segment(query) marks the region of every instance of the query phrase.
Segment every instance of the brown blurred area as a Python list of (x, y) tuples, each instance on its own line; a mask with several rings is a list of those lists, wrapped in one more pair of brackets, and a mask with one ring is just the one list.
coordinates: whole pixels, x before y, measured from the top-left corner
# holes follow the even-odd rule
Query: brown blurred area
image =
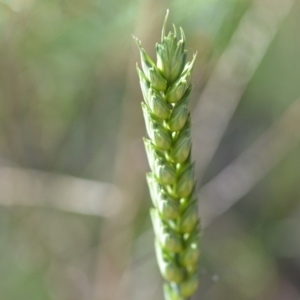
[(163, 300), (162, 281), (157, 268), (153, 246), (153, 235), (148, 211), (151, 204), (145, 178), (148, 167), (142, 141), (146, 133), (140, 106), (142, 99), (135, 67), (139, 60), (138, 51), (131, 34), (141, 39), (144, 47), (153, 58), (166, 9), (170, 8), (170, 21), (184, 28), (190, 53), (199, 51), (193, 77), (194, 87), (191, 104), (193, 119), (193, 156), (196, 162), (200, 217), (202, 221), (200, 288), (192, 300), (300, 300), (300, 105), (300, 0), (192, 0), (188, 1), (130, 0), (121, 1), (79, 0), (0, 0), (0, 299), (7, 300), (155, 300)]

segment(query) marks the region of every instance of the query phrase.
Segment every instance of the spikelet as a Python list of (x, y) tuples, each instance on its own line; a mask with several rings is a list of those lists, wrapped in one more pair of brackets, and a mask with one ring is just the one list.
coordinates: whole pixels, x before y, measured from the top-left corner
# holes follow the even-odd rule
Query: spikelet
[(161, 43), (156, 45), (157, 63), (155, 64), (142, 47), (141, 42), (135, 38), (140, 52), (142, 69), (137, 68), (144, 100), (142, 106), (147, 132), (149, 139), (143, 139), (151, 171), (147, 176), (147, 180), (154, 207), (150, 212), (156, 238), (155, 245), (158, 264), (162, 275), (166, 281), (164, 288), (165, 300), (186, 300), (195, 292), (198, 286), (198, 262), (200, 253), (199, 246), (199, 219), (197, 213), (197, 201), (194, 196), (195, 181), (194, 164), (191, 160), (191, 136), (190, 132), (191, 124), (188, 104), (192, 87), (191, 82), (191, 74), (196, 56), (195, 53), (191, 62), (186, 62), (187, 54), (185, 47), (185, 36), (183, 31), (180, 27), (180, 37), (177, 36), (176, 26), (173, 31), (165, 35), (165, 28), (168, 16), (168, 10), (162, 30)]

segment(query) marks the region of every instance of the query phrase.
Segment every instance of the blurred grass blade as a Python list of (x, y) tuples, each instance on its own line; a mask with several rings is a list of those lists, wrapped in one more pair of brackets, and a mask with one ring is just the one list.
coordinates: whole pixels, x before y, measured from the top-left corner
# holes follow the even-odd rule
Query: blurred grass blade
[(215, 218), (226, 211), (247, 193), (267, 174), (295, 147), (299, 144), (300, 138), (300, 97), (289, 107), (277, 122), (273, 125), (246, 150), (241, 154), (230, 164), (200, 190), (198, 197), (201, 201), (199, 204), (199, 211), (201, 211), (203, 226), (205, 226), (212, 222)]
[(194, 129), (193, 134), (194, 156), (197, 161), (197, 167), (196, 171), (197, 177), (201, 179), (206, 168), (209, 164), (217, 149), (229, 122), (236, 108), (247, 85), (256, 71), (279, 27), (284, 18), (288, 15), (296, 0), (256, 0), (244, 15), (227, 48), (220, 58), (205, 88), (193, 113), (193, 117)]
[(115, 186), (109, 183), (105, 183), (58, 174), (28, 169), (0, 167), (0, 205), (9, 206), (28, 206), (65, 211), (71, 213), (77, 213), (87, 215), (92, 215), (105, 218), (112, 217), (119, 212), (122, 207), (122, 196), (120, 190)]

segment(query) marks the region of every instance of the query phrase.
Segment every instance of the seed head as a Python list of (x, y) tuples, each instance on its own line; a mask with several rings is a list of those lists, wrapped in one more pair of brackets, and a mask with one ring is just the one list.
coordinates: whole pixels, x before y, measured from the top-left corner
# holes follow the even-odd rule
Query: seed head
[(178, 35), (175, 25), (172, 32), (166, 33), (167, 12), (162, 31), (161, 43), (156, 44), (156, 50), (157, 64), (153, 61), (142, 47), (140, 41), (135, 38), (141, 57), (142, 71), (137, 66), (137, 70), (144, 99), (142, 106), (147, 132), (149, 139), (143, 139), (151, 172), (147, 174), (147, 180), (154, 208), (150, 209), (150, 213), (155, 235), (155, 247), (158, 264), (161, 274), (167, 282), (164, 287), (165, 300), (187, 300), (195, 291), (198, 285), (198, 280), (199, 238), (198, 230), (199, 220), (197, 213), (197, 201), (193, 198), (195, 188), (194, 165), (191, 161), (191, 118), (189, 110), (189, 103), (192, 86), (191, 81), (191, 75), (196, 56), (194, 55), (192, 61), (186, 63), (187, 53), (185, 46), (185, 36), (181, 27)]

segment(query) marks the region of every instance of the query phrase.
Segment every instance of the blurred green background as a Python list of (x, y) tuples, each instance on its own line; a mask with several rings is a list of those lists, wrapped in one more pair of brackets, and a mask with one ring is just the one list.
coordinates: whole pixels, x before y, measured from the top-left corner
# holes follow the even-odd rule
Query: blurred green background
[(0, 300), (118, 300), (162, 300), (162, 283), (156, 264), (153, 246), (153, 236), (148, 211), (151, 204), (144, 175), (148, 168), (142, 142), (145, 131), (140, 105), (142, 98), (134, 65), (139, 61), (138, 51), (131, 34), (141, 39), (145, 48), (153, 57), (155, 42), (159, 41), (161, 28), (166, 9), (170, 9), (170, 21), (184, 28), (190, 53), (199, 51), (193, 78), (194, 88), (191, 105), (193, 116), (193, 151), (196, 162), (199, 199), (199, 214), (203, 221), (201, 273), (201, 285), (193, 300), (300, 300), (300, 78), (300, 2), (296, 0), (163, 0), (0, 0)]

